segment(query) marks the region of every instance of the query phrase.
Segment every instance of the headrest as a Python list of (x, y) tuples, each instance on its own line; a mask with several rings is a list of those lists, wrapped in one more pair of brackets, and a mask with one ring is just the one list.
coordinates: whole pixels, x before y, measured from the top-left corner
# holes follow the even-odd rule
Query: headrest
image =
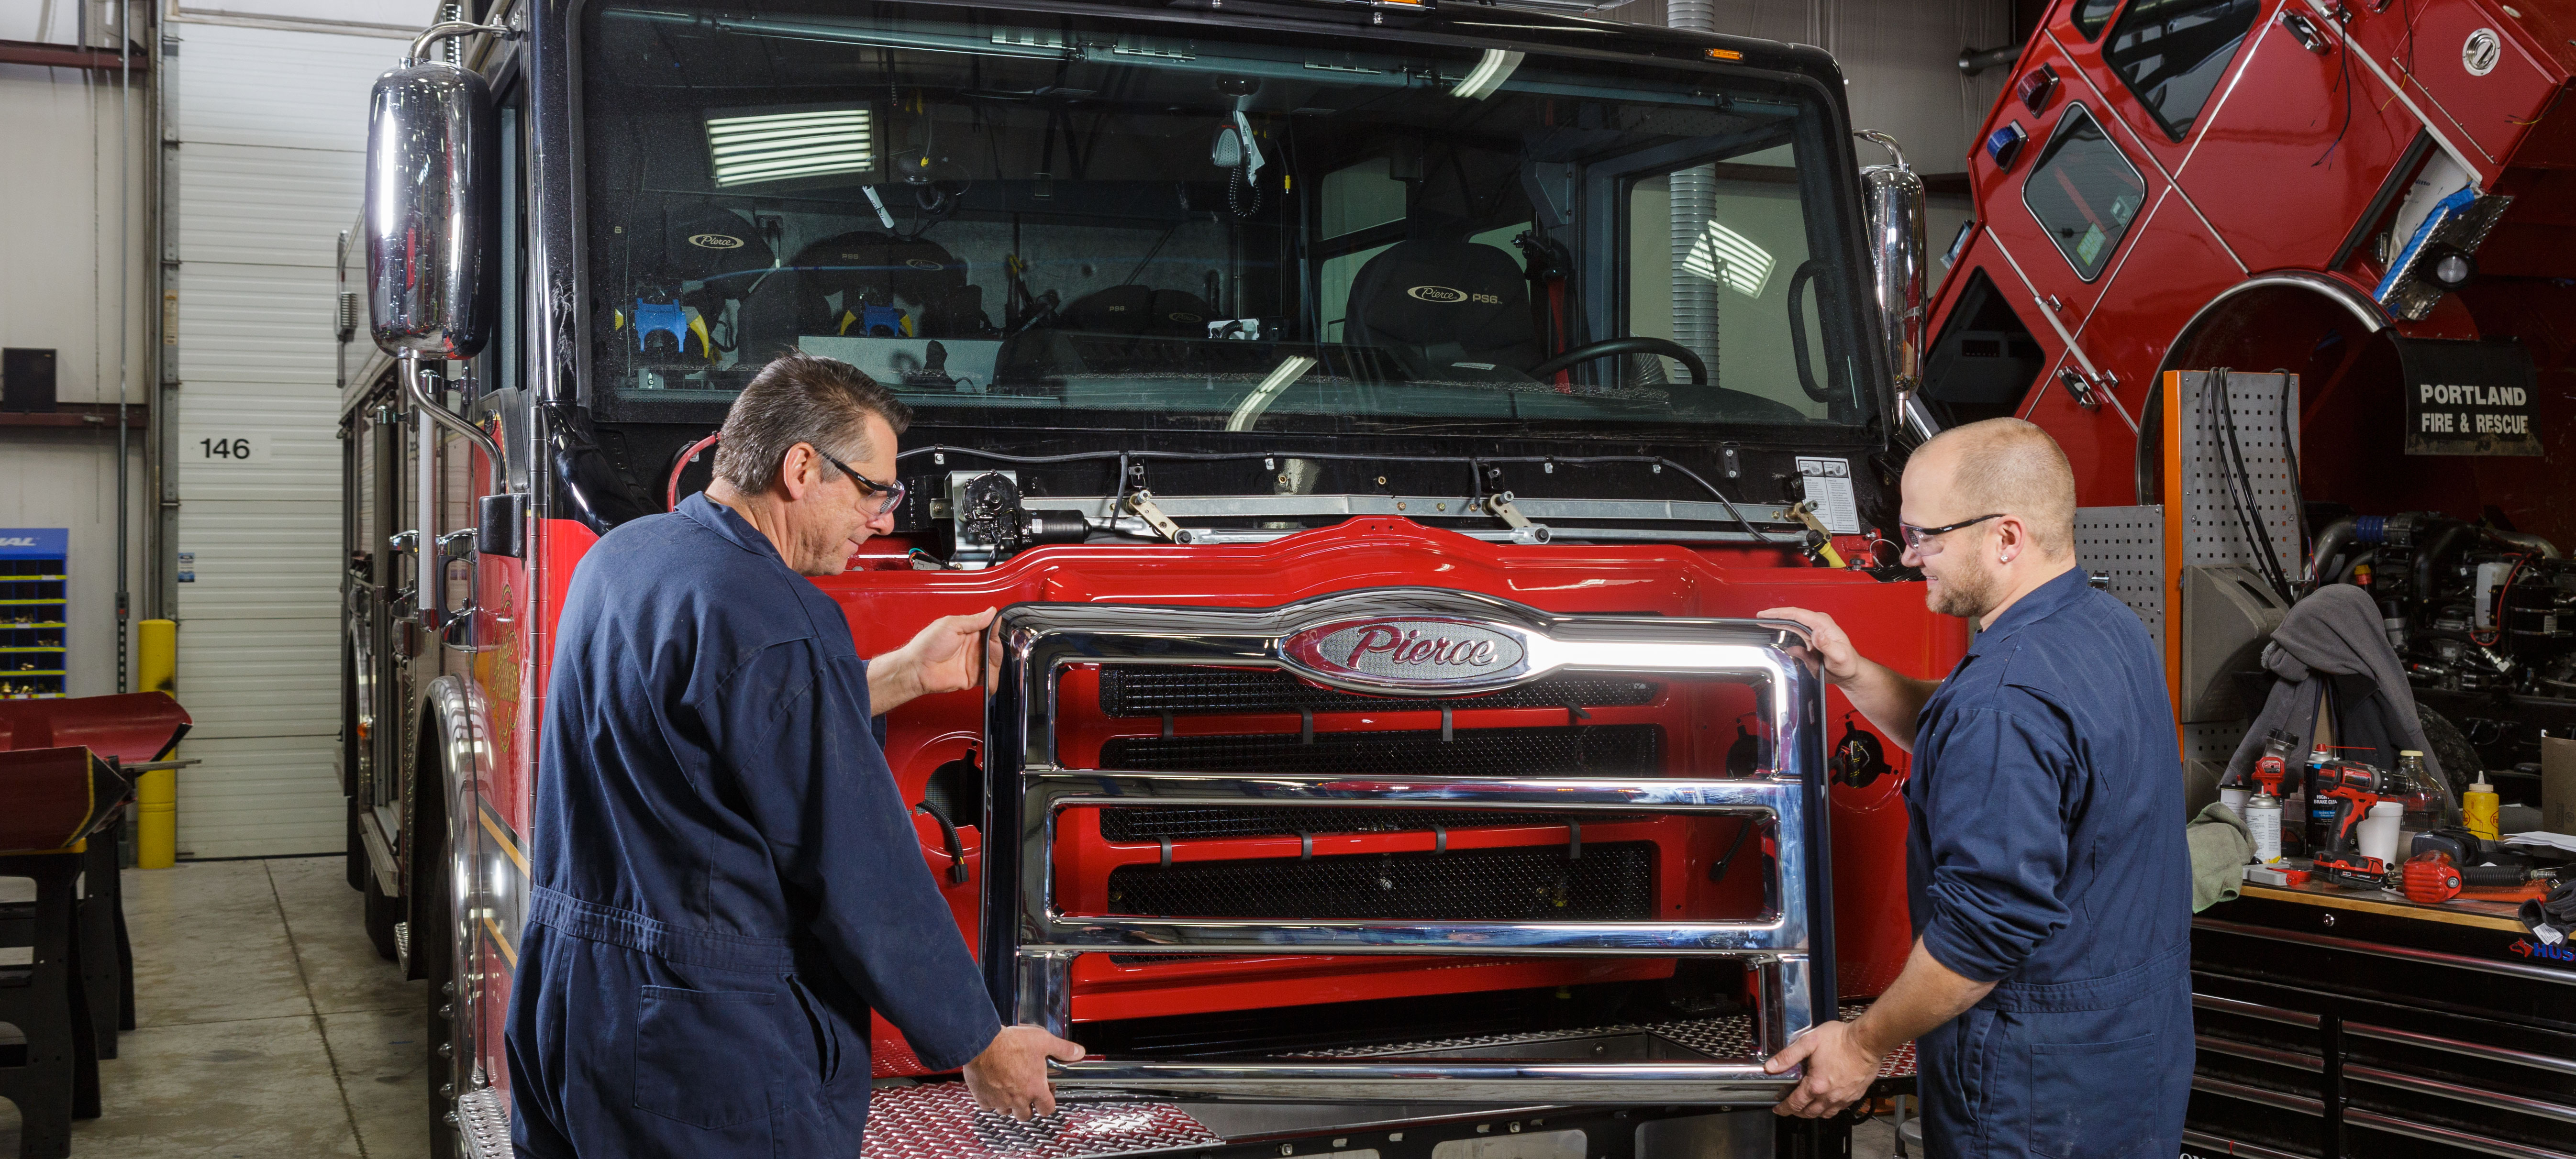
[(772, 267), (775, 258), (771, 247), (752, 224), (730, 210), (704, 204), (673, 207), (666, 211), (660, 276), (672, 282), (693, 281), (705, 283), (708, 290), (722, 297), (741, 298), (758, 272)]
[(1495, 247), (1462, 241), (1404, 241), (1369, 259), (1355, 278), (1348, 302), (1348, 342), (1418, 347), (1457, 347), (1465, 358), (1523, 369), (1537, 361), (1534, 327), (1529, 308), (1525, 273), (1509, 254)]

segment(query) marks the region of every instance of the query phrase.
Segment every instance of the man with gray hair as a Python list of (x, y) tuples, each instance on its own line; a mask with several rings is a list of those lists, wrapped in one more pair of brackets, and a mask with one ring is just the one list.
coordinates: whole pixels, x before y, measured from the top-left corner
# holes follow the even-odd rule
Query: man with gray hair
[(1046, 1058), (1081, 1059), (1081, 1048), (1034, 1026), (1004, 1028), (929, 869), (870, 720), (916, 697), (973, 688), (992, 611), (937, 619), (896, 652), (862, 660), (840, 607), (803, 577), (839, 574), (865, 539), (892, 530), (896, 441), (909, 412), (891, 393), (844, 363), (789, 353), (766, 365), (736, 400), (722, 429), (714, 485), (674, 510), (614, 528), (581, 559), (564, 600), (544, 707), (528, 904), (507, 1025), (515, 1148), (522, 1157), (858, 1155), (870, 1087), (869, 1013), (883, 1013), (929, 1070), (960, 1070), (978, 1105), (1021, 1118), (1052, 1113)]
[(1907, 854), (1913, 949), (1898, 979), (1856, 1022), (1825, 1022), (1791, 1043), (1767, 1064), (1775, 1074), (1803, 1062), (1806, 1070), (1778, 1113), (1813, 1117), (1835, 1114), (1862, 1096), (1893, 1048), (1916, 1039), (1926, 1152), (1941, 1157), (2172, 1155), (2180, 1144), (2195, 1055), (2188, 969), (2191, 892), (2176, 731), (2159, 652), (2136, 616), (2115, 598), (2090, 588), (2073, 555), (2074, 484), (2066, 456), (2039, 426), (2005, 417), (1946, 430), (1913, 453), (1901, 483), (1905, 562), (1922, 570), (1929, 608), (1983, 625), (1967, 653), (1944, 681), (1913, 680), (1865, 658), (1829, 616), (1793, 607), (1761, 612), (1806, 626), (1808, 659), (1889, 739), (1913, 752)]

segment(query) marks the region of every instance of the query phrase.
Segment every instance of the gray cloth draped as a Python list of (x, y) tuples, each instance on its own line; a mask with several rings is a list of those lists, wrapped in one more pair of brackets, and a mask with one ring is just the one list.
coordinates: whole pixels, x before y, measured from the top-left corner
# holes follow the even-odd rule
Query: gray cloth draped
[(2262, 652), (2262, 663), (2276, 678), (2264, 705), (2229, 761), (2227, 780), (2248, 779), (2269, 732), (2278, 728), (2300, 738), (2302, 753), (2315, 731), (2317, 710), (2333, 676), (2368, 677), (2380, 696), (2366, 707), (2343, 705), (2343, 725), (2355, 727), (2355, 713), (2384, 711), (2380, 734), (2405, 740), (2402, 746), (2422, 753), (2425, 769), (2439, 794), (2447, 824), (2457, 819), (2457, 805), (2425, 734), (2400, 660), (2388, 641), (2379, 608), (2363, 588), (2346, 584), (2327, 584), (2292, 606)]

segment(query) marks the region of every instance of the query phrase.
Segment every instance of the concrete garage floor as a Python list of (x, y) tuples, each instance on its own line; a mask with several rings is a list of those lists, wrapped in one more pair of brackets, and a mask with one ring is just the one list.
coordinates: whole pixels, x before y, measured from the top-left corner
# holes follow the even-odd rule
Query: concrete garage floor
[[(75, 1122), (73, 1156), (121, 1159), (247, 1159), (280, 1155), (316, 1159), (420, 1159), (428, 1154), (422, 1033), (424, 982), (401, 980), (395, 966), (377, 957), (361, 926), (361, 895), (347, 887), (341, 857), (187, 863), (163, 871), (125, 871), (127, 917), (137, 962), (137, 1029), (119, 1035), (120, 1057), (101, 1063), (103, 1118)], [(1881, 1116), (1854, 1129), (1853, 1156), (1889, 1156), (1894, 1142), (1890, 1121)], [(0, 1101), (0, 1157), (18, 1153), (16, 1110)], [(0, 900), (11, 899), (23, 880), (0, 880)]]
[[(120, 1057), (101, 1063), (103, 1118), (75, 1122), (72, 1155), (120, 1159), (221, 1159), (277, 1155), (365, 1159), (417, 1159), (428, 1154), (422, 1029), (425, 982), (401, 980), (395, 966), (377, 957), (361, 926), (361, 896), (347, 886), (341, 857), (184, 863), (168, 870), (125, 872), (126, 909), (136, 963), (137, 1029), (119, 1035)], [(0, 1156), (17, 1154), (16, 1110), (0, 1103)]]

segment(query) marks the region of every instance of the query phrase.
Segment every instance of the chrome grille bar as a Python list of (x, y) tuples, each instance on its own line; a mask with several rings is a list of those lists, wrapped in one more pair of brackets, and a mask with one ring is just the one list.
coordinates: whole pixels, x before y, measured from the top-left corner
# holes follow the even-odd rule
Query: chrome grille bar
[[(995, 627), (997, 654), (988, 683), (986, 818), (987, 845), (982, 950), (989, 989), (1011, 1020), (1070, 1030), (1072, 964), (1079, 954), (1333, 954), (1734, 958), (1745, 962), (1756, 984), (1752, 1057), (1699, 1063), (1388, 1059), (1093, 1060), (1052, 1066), (1057, 1086), (1075, 1093), (1304, 1102), (1509, 1101), (1769, 1105), (1799, 1074), (1764, 1075), (1760, 1062), (1833, 1006), (1821, 683), (1791, 656), (1788, 625), (1740, 620), (1555, 615), (1479, 594), (1426, 587), (1349, 592), (1273, 609), (1026, 604), (1005, 609)], [(1767, 895), (1777, 906), (1757, 919), (1533, 922), (1068, 916), (1057, 902), (1053, 855), (1058, 819), (1067, 808), (1266, 808), (1412, 808), (1751, 817), (1765, 822), (1776, 848)], [(1740, 778), (1681, 775), (1632, 778), (1096, 771), (1062, 768), (1055, 759), (1059, 672), (1075, 664), (1277, 667), (1332, 688), (1427, 702), (1509, 688), (1572, 672), (1699, 679), (1750, 685), (1772, 743), (1772, 766)], [(1454, 680), (1368, 669), (1357, 649), (1340, 663), (1297, 641), (1383, 624), (1462, 630), (1488, 642)]]

